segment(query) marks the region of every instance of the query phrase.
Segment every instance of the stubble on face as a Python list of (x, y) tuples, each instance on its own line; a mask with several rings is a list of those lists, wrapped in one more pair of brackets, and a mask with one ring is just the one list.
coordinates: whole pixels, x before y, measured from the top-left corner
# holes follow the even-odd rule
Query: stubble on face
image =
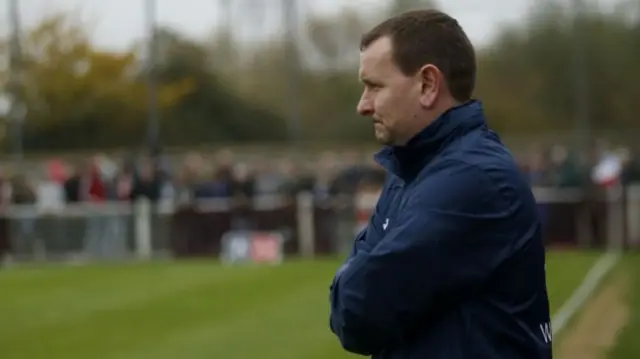
[(408, 140), (406, 130), (409, 123), (415, 116), (416, 106), (418, 102), (416, 98), (416, 90), (419, 91), (419, 85), (413, 77), (407, 77), (402, 73), (393, 60), (392, 51), (392, 43), (390, 37), (384, 37), (377, 40), (361, 52), (360, 61), (359, 77), (365, 88), (358, 106), (358, 112), (362, 115), (373, 119), (374, 134), (378, 142), (384, 145), (404, 145)]

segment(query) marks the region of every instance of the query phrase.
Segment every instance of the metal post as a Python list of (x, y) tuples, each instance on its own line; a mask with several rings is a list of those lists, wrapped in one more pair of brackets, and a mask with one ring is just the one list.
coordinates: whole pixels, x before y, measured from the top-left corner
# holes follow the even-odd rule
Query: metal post
[(286, 52), (288, 95), (285, 99), (288, 101), (290, 110), (289, 119), (289, 135), (291, 144), (298, 144), (300, 139), (301, 131), (301, 112), (300, 108), (301, 104), (300, 89), (300, 56), (298, 48), (297, 34), (298, 26), (298, 4), (297, 0), (284, 0), (284, 13), (286, 37)]
[(591, 144), (591, 129), (589, 99), (589, 86), (588, 69), (586, 49), (587, 36), (586, 32), (587, 30), (584, 26), (584, 18), (585, 14), (584, 9), (585, 5), (583, 0), (571, 0), (573, 15), (573, 20), (574, 42), (573, 51), (574, 71), (573, 75), (575, 103), (575, 127), (578, 146), (583, 151), (589, 151)]
[(22, 93), (22, 61), (20, 39), (20, 12), (18, 0), (10, 0), (8, 3), (9, 22), (11, 26), (10, 57), (9, 89), (10, 101), (10, 107), (8, 116), (10, 128), (10, 140), (12, 153), (15, 164), (20, 165), (23, 159), (23, 122), (25, 115), (25, 109), (22, 102), (23, 98)]
[(155, 150), (159, 144), (159, 121), (158, 98), (158, 87), (156, 73), (156, 59), (157, 55), (156, 50), (156, 0), (145, 0), (145, 13), (147, 32), (147, 77), (148, 101), (148, 121), (147, 136), (148, 144), (151, 150)]

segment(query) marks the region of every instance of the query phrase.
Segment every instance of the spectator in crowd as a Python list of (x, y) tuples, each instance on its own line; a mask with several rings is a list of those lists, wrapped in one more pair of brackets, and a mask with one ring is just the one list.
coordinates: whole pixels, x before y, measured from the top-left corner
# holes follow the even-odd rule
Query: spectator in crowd
[(70, 169), (70, 173), (66, 180), (63, 183), (65, 199), (65, 203), (76, 203), (80, 201), (80, 188), (82, 180), (81, 172), (78, 170), (78, 166), (74, 166)]
[(547, 186), (551, 184), (552, 180), (551, 181), (549, 162), (545, 152), (536, 147), (530, 154), (530, 158), (528, 162), (528, 171), (529, 183), (533, 186)]
[(251, 201), (254, 196), (254, 177), (246, 163), (239, 163), (233, 167), (232, 179), (231, 188), (231, 196), (237, 201), (246, 203)]
[(99, 158), (95, 157), (86, 164), (85, 171), (80, 182), (80, 197), (82, 201), (92, 203), (103, 203), (107, 198), (107, 186), (104, 180), (100, 165)]
[(130, 163), (124, 162), (116, 175), (114, 176), (113, 181), (110, 187), (110, 199), (114, 201), (127, 201), (131, 200), (134, 186), (135, 178), (135, 168), (134, 164)]
[(290, 200), (294, 199), (299, 190), (298, 174), (296, 166), (294, 162), (290, 159), (281, 159), (278, 164), (278, 169), (280, 176), (279, 193), (285, 196)]
[(255, 185), (254, 192), (258, 195), (278, 195), (284, 181), (283, 176), (278, 170), (279, 169), (267, 162), (260, 161), (255, 164)]
[(231, 187), (231, 199), (235, 209), (234, 216), (232, 223), (232, 228), (236, 230), (248, 230), (253, 228), (254, 224), (251, 219), (251, 209), (253, 204), (254, 194), (254, 178), (248, 167), (245, 163), (240, 163), (233, 167)]
[(210, 178), (199, 183), (195, 190), (195, 198), (200, 199), (212, 199), (229, 198), (231, 194), (232, 177), (231, 168), (225, 164), (219, 165), (214, 164), (214, 168), (210, 171), (211, 173)]
[[(129, 223), (130, 214), (118, 211), (105, 216), (105, 235), (103, 239), (101, 255), (106, 258), (121, 258), (127, 255), (127, 223)], [(108, 177), (104, 178), (105, 185), (107, 189), (107, 201), (115, 205), (119, 205), (130, 201), (135, 179), (135, 169), (134, 165), (125, 159), (119, 167)]]
[(640, 182), (640, 159), (635, 155), (628, 150), (627, 149), (625, 159), (623, 163), (624, 168), (623, 177), (624, 183), (627, 184), (634, 182)]
[[(36, 246), (36, 233), (35, 229), (36, 219), (36, 215), (34, 211), (25, 211), (21, 217), (14, 222), (16, 225), (13, 229), (14, 238), (13, 243), (16, 247), (15, 252), (20, 254), (31, 255), (40, 252)], [(37, 199), (35, 192), (28, 180), (23, 174), (16, 174), (10, 179), (11, 192), (10, 203), (17, 205), (34, 205)]]
[(35, 192), (24, 175), (20, 174), (15, 174), (17, 175), (12, 176), (10, 183), (11, 187), (11, 203), (20, 205), (29, 204), (36, 204), (36, 199)]
[(67, 169), (65, 165), (61, 160), (57, 159), (53, 159), (47, 163), (47, 173), (51, 182), (58, 185), (63, 185), (66, 180), (68, 176)]
[(5, 169), (0, 166), (0, 211), (4, 213), (9, 205), (10, 205), (12, 201), (11, 197), (12, 193), (10, 180), (9, 180)]
[(157, 175), (156, 167), (153, 161), (148, 158), (144, 158), (140, 164), (138, 172), (134, 179), (133, 186), (130, 195), (130, 199), (135, 202), (137, 200), (141, 198), (146, 198), (155, 204), (160, 198), (162, 183), (160, 179)]
[[(309, 163), (300, 164), (300, 172), (298, 175), (298, 192), (307, 192), (311, 193), (315, 192), (317, 179), (320, 174), (316, 171), (314, 169), (313, 165)], [(329, 172), (327, 175), (328, 176), (332, 175)]]
[(176, 178), (172, 180), (175, 190), (175, 198), (178, 203), (182, 204), (190, 202), (194, 199), (194, 193), (200, 181), (202, 159), (200, 155), (196, 153), (188, 153), (182, 160), (182, 165)]
[(318, 171), (313, 188), (314, 197), (319, 200), (329, 199), (332, 195), (331, 188), (332, 181), (338, 169), (338, 161), (336, 157), (333, 153), (324, 153), (318, 162)]
[(551, 169), (552, 173), (551, 175), (552, 179), (551, 181), (554, 186), (563, 188), (570, 187), (580, 187), (583, 181), (584, 176), (581, 172), (576, 158), (573, 157), (564, 146), (556, 145), (551, 149)]
[(341, 168), (336, 175), (331, 186), (331, 192), (337, 195), (350, 195), (356, 192), (359, 184), (363, 177), (374, 167), (365, 165), (358, 154), (354, 152), (349, 152), (345, 155), (345, 159)]
[(95, 157), (90, 160), (85, 161), (80, 167), (80, 171), (77, 170), (77, 167), (72, 167), (69, 175), (63, 183), (65, 198), (67, 203), (87, 202), (93, 203), (102, 202), (107, 200), (108, 190), (100, 165), (99, 158)]
[(596, 145), (595, 164), (592, 168), (591, 173), (591, 178), (592, 182), (604, 188), (606, 188), (620, 183), (623, 175), (623, 160), (619, 153), (610, 149), (609, 144), (605, 141), (600, 140)]
[(110, 226), (109, 215), (105, 214), (100, 209), (107, 200), (108, 196), (108, 185), (103, 176), (100, 158), (96, 156), (85, 163), (84, 170), (79, 179), (79, 198), (91, 215), (86, 219), (85, 244), (85, 250), (90, 257), (96, 258), (100, 258), (104, 256), (106, 251), (106, 247), (108, 243)]

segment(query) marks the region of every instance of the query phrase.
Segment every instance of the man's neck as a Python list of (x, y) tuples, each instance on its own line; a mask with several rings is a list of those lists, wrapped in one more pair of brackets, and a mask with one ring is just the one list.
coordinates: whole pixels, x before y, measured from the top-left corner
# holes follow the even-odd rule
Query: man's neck
[(407, 138), (400, 142), (397, 146), (405, 146), (408, 142), (449, 110), (462, 104), (454, 99), (450, 99), (442, 101), (431, 110), (425, 113), (421, 120), (415, 122), (415, 126), (410, 133), (412, 134)]

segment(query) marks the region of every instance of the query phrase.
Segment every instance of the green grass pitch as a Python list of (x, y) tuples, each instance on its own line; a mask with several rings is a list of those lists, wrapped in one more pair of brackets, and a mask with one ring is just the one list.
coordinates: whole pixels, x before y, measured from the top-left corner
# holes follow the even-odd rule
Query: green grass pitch
[[(328, 328), (328, 290), (331, 279), (340, 262), (336, 260), (292, 261), (277, 267), (224, 267), (212, 262), (172, 262), (72, 267), (51, 266), (0, 270), (0, 358), (5, 359), (212, 359), (272, 358), (277, 359), (337, 359), (355, 357), (344, 353)], [(599, 253), (553, 252), (547, 256), (547, 272), (552, 311), (557, 309), (580, 282), (597, 257)]]

